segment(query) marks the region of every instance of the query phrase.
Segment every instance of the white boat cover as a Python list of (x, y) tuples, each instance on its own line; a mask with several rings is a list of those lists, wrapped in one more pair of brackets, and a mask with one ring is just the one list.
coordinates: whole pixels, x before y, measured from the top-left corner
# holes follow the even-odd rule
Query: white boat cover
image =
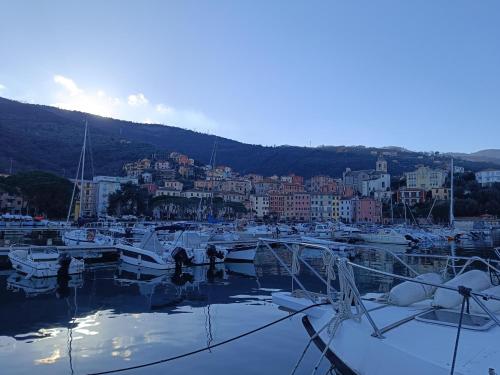
[[(483, 300), (481, 297), (481, 302), (492, 312), (497, 313), (495, 312), (500, 312), (500, 301), (490, 299), (488, 300)], [(500, 298), (500, 285), (498, 285), (482, 291), (483, 294), (493, 296)], [(470, 299), (470, 311), (473, 313), (485, 314), (485, 311), (472, 299)]]
[[(419, 302), (431, 297), (435, 293), (436, 287), (415, 283), (410, 281), (406, 281), (399, 284), (392, 288), (389, 294), (388, 301), (390, 303), (397, 306), (408, 306), (414, 303)], [(435, 284), (441, 284), (443, 281), (442, 277), (436, 273), (425, 273), (414, 278), (418, 280)]]
[[(460, 286), (464, 286), (472, 289), (472, 291), (479, 292), (491, 287), (491, 283), (487, 273), (479, 270), (471, 270), (460, 275), (448, 281), (444, 285), (455, 288)], [(462, 302), (463, 298), (458, 292), (441, 288), (439, 288), (435, 293), (432, 304), (434, 307), (453, 308), (457, 306)]]

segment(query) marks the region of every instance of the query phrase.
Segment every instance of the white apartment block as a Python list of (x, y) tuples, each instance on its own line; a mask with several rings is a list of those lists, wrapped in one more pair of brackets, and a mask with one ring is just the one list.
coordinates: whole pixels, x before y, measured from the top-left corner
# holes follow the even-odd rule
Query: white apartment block
[(475, 175), (476, 179), (477, 182), (483, 186), (490, 185), (494, 183), (500, 183), (500, 170), (484, 170), (486, 171), (481, 171), (476, 173)]
[(251, 195), (250, 198), (251, 209), (255, 214), (258, 218), (261, 218), (268, 215), (269, 213), (269, 196), (265, 195)]
[(168, 180), (164, 182), (164, 187), (169, 190), (171, 190), (182, 191), (183, 187), (183, 183), (178, 181), (172, 180)]
[(155, 193), (155, 197), (163, 196), (180, 197), (181, 197), (181, 191), (165, 187), (161, 187), (157, 189)]
[(97, 176), (93, 178), (93, 182), (95, 185), (95, 192), (96, 210), (97, 216), (103, 217), (107, 215), (107, 211), (109, 204), (109, 196), (119, 190), (120, 190), (121, 186), (127, 183), (138, 184), (138, 180), (136, 178), (124, 177), (102, 176)]
[(181, 195), (186, 198), (211, 198), (213, 195), (213, 193), (208, 191), (194, 190), (189, 190), (182, 192)]
[(387, 191), (390, 187), (390, 174), (380, 172), (380, 173), (370, 177), (370, 178), (361, 182), (361, 192), (362, 196), (371, 196), (376, 192), (380, 192)]

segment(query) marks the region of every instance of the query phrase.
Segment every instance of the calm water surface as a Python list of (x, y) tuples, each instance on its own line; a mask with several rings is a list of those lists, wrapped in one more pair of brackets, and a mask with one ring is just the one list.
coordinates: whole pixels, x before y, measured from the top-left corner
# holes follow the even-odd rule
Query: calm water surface
[[(84, 374), (136, 365), (188, 352), (232, 337), (287, 315), (271, 302), (271, 292), (290, 289), (291, 280), (270, 254), (260, 251), (254, 264), (225, 264), (211, 270), (207, 267), (185, 268), (183, 276), (171, 273), (150, 275), (128, 266), (116, 264), (90, 267), (83, 275), (58, 283), (57, 278), (29, 280), (7, 269), (0, 274), (0, 361), (2, 374)], [(298, 315), (265, 330), (215, 349), (172, 362), (123, 373), (128, 374), (288, 374), (309, 339)], [(389, 256), (379, 253), (363, 253), (356, 258), (357, 262), (397, 273), (405, 273)], [(382, 292), (390, 290), (393, 281), (387, 278), (370, 276), (356, 271), (361, 292)], [(317, 348), (312, 346), (303, 362), (300, 373), (310, 373), (320, 354)], [(491, 244), (481, 247), (459, 247), (454, 250), (457, 254), (469, 254), (492, 255)], [(428, 258), (413, 260), (414, 267), (423, 270), (444, 266)], [(301, 277), (310, 289), (321, 291), (322, 287), (307, 271), (301, 270)], [(325, 374), (330, 366), (324, 362), (317, 374)], [(441, 249), (437, 253), (448, 254), (451, 249)]]

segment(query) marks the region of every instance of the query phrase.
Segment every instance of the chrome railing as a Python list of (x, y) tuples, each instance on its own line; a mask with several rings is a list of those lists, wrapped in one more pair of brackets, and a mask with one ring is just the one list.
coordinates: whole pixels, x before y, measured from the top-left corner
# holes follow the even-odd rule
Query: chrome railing
[[(301, 250), (308, 248), (319, 250), (333, 259), (332, 263), (336, 268), (339, 278), (344, 278), (355, 298), (355, 302), (367, 319), (373, 330), (373, 336), (383, 338), (382, 331), (378, 328), (365, 305), (353, 279), (342, 274), (344, 267), (340, 267), (341, 262), (345, 265), (372, 273), (400, 280), (452, 291), (460, 293), (460, 289), (446, 285), (433, 283), (365, 266), (351, 261), (339, 255), (340, 248), (359, 248), (359, 245), (348, 245), (332, 241), (330, 246), (293, 240), (260, 238), (256, 248), (264, 247), (270, 251), (280, 264), (290, 275), (292, 279), (292, 291), (294, 287), (293, 282), (297, 284), (302, 292), (313, 302), (317, 302), (317, 294), (308, 290), (299, 279), (297, 270), (293, 269), (294, 262), (299, 262), (307, 267), (321, 282), (328, 290), (332, 287), (330, 278), (326, 279), (310, 264), (302, 257)], [(500, 260), (486, 260), (477, 256), (467, 257), (426, 254), (404, 254), (404, 257), (419, 257), (434, 258), (444, 260), (460, 260), (465, 261), (457, 274), (461, 273), (475, 261), (484, 265), (489, 269), (499, 273)], [(485, 313), (500, 327), (500, 320), (481, 300), (490, 300), (500, 301), (499, 297), (478, 292), (470, 291), (470, 296)], [(419, 273), (399, 256), (387, 249), (380, 247), (373, 247), (362, 245), (364, 249), (387, 253), (418, 277)], [(292, 264), (290, 265), (283, 259), (273, 247), (273, 245), (279, 245), (292, 254)], [(336, 296), (327, 296), (332, 303), (339, 301), (338, 292)]]

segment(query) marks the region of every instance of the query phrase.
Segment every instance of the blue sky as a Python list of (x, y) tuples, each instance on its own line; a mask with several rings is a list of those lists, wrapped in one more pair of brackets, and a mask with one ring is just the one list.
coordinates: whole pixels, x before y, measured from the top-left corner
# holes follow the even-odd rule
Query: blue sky
[(332, 145), (402, 146), (415, 150), (466, 151), (500, 147), (500, 2), (496, 1), (273, 1), (256, 0), (252, 1), (14, 1), (0, 0), (0, 96), (36, 103), (51, 104), (135, 121), (163, 123), (215, 134), (245, 142), (272, 145), (289, 144), (305, 146)]

